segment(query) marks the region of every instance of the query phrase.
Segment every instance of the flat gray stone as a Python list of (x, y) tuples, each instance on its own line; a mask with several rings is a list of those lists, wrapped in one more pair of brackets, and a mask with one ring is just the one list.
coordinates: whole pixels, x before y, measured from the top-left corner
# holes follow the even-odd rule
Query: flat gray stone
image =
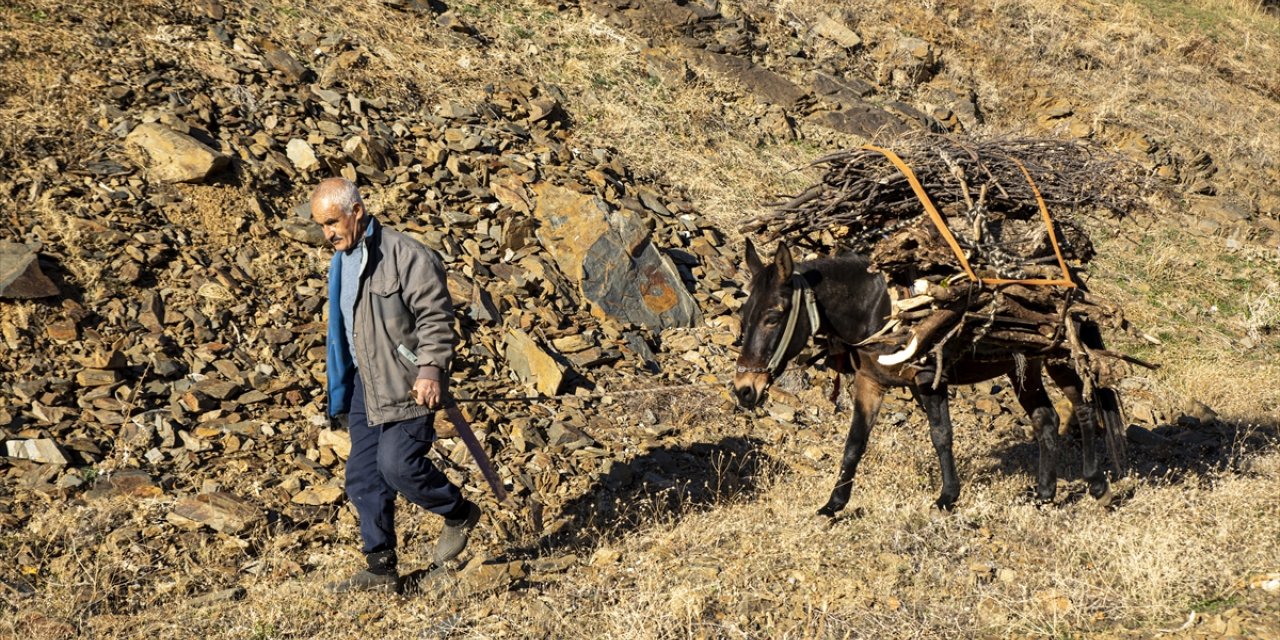
[(540, 394), (549, 396), (557, 394), (564, 377), (564, 369), (550, 354), (545, 351), (525, 332), (513, 328), (508, 333), (504, 341), (506, 358), (510, 367), (517, 375), (521, 381), (533, 387)]
[(788, 109), (797, 108), (809, 95), (803, 88), (776, 72), (754, 64), (744, 58), (728, 54), (717, 53), (702, 49), (685, 49), (684, 54), (693, 65), (706, 69), (739, 85), (743, 91), (753, 96), (762, 103), (778, 105)]
[(291, 217), (284, 220), (280, 223), (279, 230), (280, 234), (287, 238), (312, 246), (321, 247), (328, 243), (320, 226), (308, 218)]
[(31, 439), (27, 440), (11, 440), (6, 442), (7, 455), (10, 457), (28, 460), (39, 463), (64, 466), (68, 464), (68, 460), (57, 445), (52, 439)]
[(701, 317), (697, 304), (685, 289), (678, 270), (653, 244), (642, 219), (629, 210), (613, 210), (601, 199), (548, 183), (541, 183), (531, 188), (536, 198), (534, 215), (543, 223), (537, 232), (538, 238), (556, 262), (561, 272), (578, 283), (585, 298), (591, 302), (595, 315), (615, 318), (654, 329), (696, 326)]
[(813, 26), (813, 32), (844, 47), (852, 49), (861, 46), (862, 40), (860, 36), (841, 21), (826, 15), (822, 15), (815, 22)]
[(155, 480), (145, 471), (133, 469), (127, 469), (111, 474), (105, 474), (98, 479), (96, 485), (84, 494), (87, 500), (96, 500), (112, 498), (118, 496), (130, 496), (140, 498), (151, 498), (163, 495), (163, 489), (157, 485)]
[(293, 138), (287, 143), (286, 152), (287, 156), (296, 168), (302, 171), (309, 171), (318, 167), (320, 163), (311, 145), (305, 140), (298, 138)]
[(319, 506), (336, 504), (344, 498), (345, 494), (342, 487), (329, 485), (309, 487), (294, 495), (290, 500), (292, 503), (311, 506)]
[(577, 449), (596, 443), (591, 437), (572, 426), (561, 422), (554, 422), (547, 430), (548, 445), (558, 445), (570, 449)]
[(862, 106), (834, 111), (817, 112), (808, 116), (807, 121), (843, 133), (870, 139), (882, 135), (900, 135), (911, 131), (912, 127), (894, 115), (868, 104)]
[(182, 499), (175, 507), (171, 515), (180, 520), (207, 526), (217, 531), (228, 534), (236, 534), (264, 521), (266, 517), (261, 510), (250, 505), (236, 496), (223, 492), (212, 492)]
[(841, 78), (819, 71), (814, 73), (810, 81), (810, 87), (818, 95), (841, 104), (857, 106), (862, 103), (862, 99), (875, 93), (875, 89), (870, 83), (855, 77), (849, 77)]
[(37, 253), (24, 244), (12, 242), (0, 242), (0, 298), (17, 299), (33, 299), (59, 295), (58, 287), (40, 270)]
[(309, 69), (285, 50), (278, 48), (273, 48), (263, 53), (263, 58), (271, 68), (279, 72), (289, 81), (293, 83), (299, 83), (306, 79), (309, 74)]

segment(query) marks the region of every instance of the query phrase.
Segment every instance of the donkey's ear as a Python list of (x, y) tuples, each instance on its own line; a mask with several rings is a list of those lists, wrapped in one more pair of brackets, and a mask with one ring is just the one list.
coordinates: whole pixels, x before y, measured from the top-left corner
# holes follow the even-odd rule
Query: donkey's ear
[(776, 275), (779, 282), (784, 282), (790, 279), (793, 273), (794, 266), (789, 247), (784, 241), (779, 241), (774, 258), (774, 262), (777, 269)]
[(746, 239), (745, 253), (747, 266), (750, 272), (753, 277), (765, 268), (753, 244), (750, 239)]

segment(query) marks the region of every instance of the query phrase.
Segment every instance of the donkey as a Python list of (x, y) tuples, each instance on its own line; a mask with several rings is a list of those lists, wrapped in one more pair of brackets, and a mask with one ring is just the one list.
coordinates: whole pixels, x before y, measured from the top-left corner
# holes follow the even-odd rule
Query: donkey
[[(1055, 496), (1058, 418), (1043, 384), (1041, 370), (1045, 369), (1072, 404), (1072, 420), (1079, 428), (1083, 453), (1083, 474), (1090, 494), (1101, 502), (1109, 497), (1109, 486), (1094, 449), (1095, 413), (1109, 429), (1121, 429), (1118, 400), (1110, 389), (1094, 389), (1095, 406), (1085, 401), (1083, 380), (1070, 364), (1010, 353), (1007, 358), (990, 361), (962, 355), (939, 371), (936, 364), (884, 363), (898, 358), (880, 358), (889, 347), (861, 345), (887, 323), (892, 305), (884, 275), (874, 271), (866, 258), (853, 253), (794, 264), (789, 248), (781, 241), (771, 264), (765, 265), (748, 239), (745, 258), (751, 274), (750, 295), (741, 310), (741, 349), (733, 389), (740, 407), (752, 408), (761, 403), (770, 383), (803, 348), (811, 337), (824, 337), (835, 351), (847, 350), (854, 373), (852, 418), (835, 487), (819, 514), (832, 518), (848, 504), (856, 472), (887, 387), (906, 387), (927, 415), (931, 440), (941, 467), (942, 491), (934, 506), (945, 511), (952, 509), (961, 491), (952, 451), (953, 431), (949, 412), (948, 387), (953, 384), (972, 384), (1006, 374), (1019, 402), (1029, 415), (1038, 440), (1039, 458), (1035, 495), (1040, 504), (1051, 502)], [(1117, 475), (1123, 455), (1120, 438), (1107, 437)]]

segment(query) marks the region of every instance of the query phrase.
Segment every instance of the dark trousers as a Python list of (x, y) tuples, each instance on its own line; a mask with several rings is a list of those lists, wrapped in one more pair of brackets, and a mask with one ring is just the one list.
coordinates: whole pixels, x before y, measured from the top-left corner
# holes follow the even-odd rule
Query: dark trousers
[(462, 501), (461, 493), (426, 456), (436, 435), (430, 416), (369, 426), (365, 405), (363, 384), (357, 370), (349, 416), (349, 428), (352, 445), (346, 468), (346, 491), (358, 514), (364, 553), (369, 554), (396, 548), (394, 521), (395, 499), (397, 492), (413, 504), (440, 515), (452, 512)]

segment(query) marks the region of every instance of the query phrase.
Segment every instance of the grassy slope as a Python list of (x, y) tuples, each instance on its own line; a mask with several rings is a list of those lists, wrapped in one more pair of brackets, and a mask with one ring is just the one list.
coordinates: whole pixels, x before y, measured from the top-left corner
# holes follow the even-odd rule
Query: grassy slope
[[(1123, 509), (1104, 513), (1085, 501), (1041, 512), (1019, 503), (1029, 455), (1008, 414), (985, 422), (959, 409), (957, 439), (965, 492), (958, 514), (940, 519), (926, 508), (937, 487), (920, 416), (877, 430), (854, 501), (866, 515), (827, 526), (810, 515), (828, 489), (846, 417), (808, 392), (801, 397), (821, 411), (802, 420), (808, 427), (785, 435), (730, 414), (706, 431), (766, 439), (762, 451), (781, 464), (749, 495), (707, 508), (655, 509), (641, 526), (603, 538), (597, 548), (576, 551), (599, 561), (529, 589), (489, 596), (448, 595), (412, 600), (354, 597), (336, 601), (318, 593), (317, 584), (354, 566), (354, 558), (289, 540), (264, 540), (266, 564), (302, 562), (318, 570), (242, 575), (250, 593), (243, 602), (198, 609), (177, 603), (128, 617), (91, 616), (97, 598), (127, 595), (128, 583), (164, 569), (140, 567), (125, 544), (118, 553), (81, 554), (57, 569), (61, 578), (0, 625), (25, 637), (62, 637), (67, 622), (96, 637), (344, 637), (360, 629), (394, 638), (454, 634), (465, 637), (913, 637), (1020, 634), (1061, 637), (1099, 629), (1173, 627), (1193, 608), (1214, 610), (1247, 600), (1239, 582), (1255, 571), (1278, 571), (1280, 450), (1244, 448), (1230, 472), (1144, 479)], [(858, 3), (859, 30), (870, 43), (916, 34), (939, 44), (950, 72), (971, 80), (993, 130), (1021, 129), (1037, 90), (1067, 95), (1105, 136), (1132, 129), (1147, 133), (1178, 154), (1206, 148), (1224, 168), (1223, 182), (1250, 199), (1274, 183), (1280, 156), (1276, 99), (1277, 21), (1237, 2), (1163, 2), (1005, 3)], [(372, 92), (429, 105), (447, 97), (474, 97), (494, 74), (519, 74), (562, 85), (582, 143), (618, 147), (632, 164), (687, 186), (698, 205), (727, 229), (769, 194), (792, 191), (807, 180), (803, 172), (787, 173), (823, 150), (814, 141), (770, 146), (743, 135), (759, 108), (706, 80), (678, 89), (647, 81), (640, 42), (589, 17), (553, 13), (535, 2), (483, 3), (459, 11), (494, 40), (485, 50), (378, 7), (261, 5), (260, 17), (285, 33), (324, 26), (345, 32), (374, 52), (359, 80)], [(1273, 419), (1280, 407), (1275, 326), (1280, 262), (1274, 252), (1230, 248), (1227, 239), (1184, 234), (1181, 202), (1161, 202), (1146, 232), (1120, 227), (1102, 244), (1095, 289), (1122, 302), (1134, 319), (1165, 342), (1143, 354), (1167, 365), (1140, 382), (1140, 390), (1174, 417), (1194, 398), (1240, 424)], [(74, 63), (76, 28), (55, 23), (56, 8), (32, 1), (4, 9), (9, 37), (45, 44), (22, 62), (5, 61), (2, 144), (85, 130), (91, 103)], [(38, 518), (14, 547), (66, 535), (92, 540), (130, 523), (142, 527), (163, 517), (163, 504), (55, 508)], [(781, 2), (778, 11), (806, 15), (824, 3)], [(200, 550), (183, 555), (184, 571), (199, 572)], [(899, 398), (885, 412), (909, 411)], [(1241, 346), (1253, 328), (1255, 349)]]

